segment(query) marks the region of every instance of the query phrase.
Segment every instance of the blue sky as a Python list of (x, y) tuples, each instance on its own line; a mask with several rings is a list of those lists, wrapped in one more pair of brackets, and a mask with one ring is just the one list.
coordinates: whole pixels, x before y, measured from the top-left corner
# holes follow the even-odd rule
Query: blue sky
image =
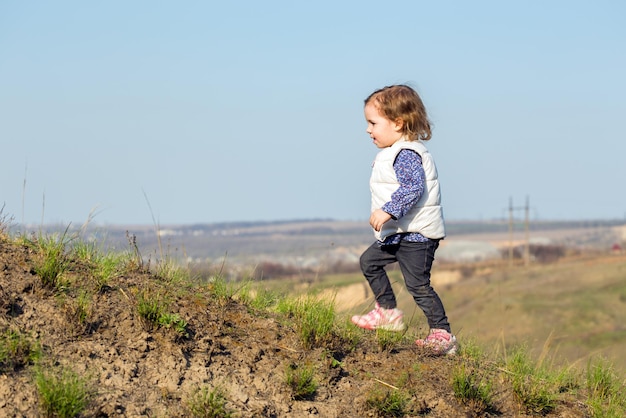
[(160, 224), (322, 218), (363, 221), (369, 217), (369, 172), (377, 150), (368, 137), (362, 111), (363, 99), (376, 88), (395, 83), (409, 83), (421, 94), (435, 127), (429, 146), (438, 163), (447, 220), (505, 218), (510, 197), (520, 207), (528, 195), (533, 219), (620, 219), (626, 216), (626, 127), (626, 3), (619, 1), (455, 1), (437, 2), (415, 1), (236, 1), (228, 2), (184, 1), (31, 2), (0, 0), (0, 206), (19, 223), (82, 222), (95, 210), (94, 222), (109, 224), (152, 223), (153, 216)]

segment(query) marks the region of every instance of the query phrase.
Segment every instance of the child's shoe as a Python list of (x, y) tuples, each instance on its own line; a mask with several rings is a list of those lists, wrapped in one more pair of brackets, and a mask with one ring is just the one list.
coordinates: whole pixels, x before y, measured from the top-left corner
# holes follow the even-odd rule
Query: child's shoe
[(369, 330), (374, 330), (379, 329), (391, 331), (403, 331), (405, 327), (403, 320), (403, 312), (396, 308), (390, 309), (383, 308), (376, 302), (376, 307), (366, 315), (356, 315), (351, 318), (352, 322), (357, 326)]
[(434, 354), (441, 355), (454, 355), (459, 347), (455, 336), (443, 329), (431, 329), (429, 335), (424, 339), (419, 339), (415, 342), (417, 346), (431, 350)]

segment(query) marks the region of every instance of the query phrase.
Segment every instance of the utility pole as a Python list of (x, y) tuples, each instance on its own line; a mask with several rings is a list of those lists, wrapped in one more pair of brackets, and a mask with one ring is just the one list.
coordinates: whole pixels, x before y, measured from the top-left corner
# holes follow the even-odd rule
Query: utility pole
[(513, 240), (514, 218), (513, 214), (515, 210), (524, 210), (524, 228), (525, 232), (524, 255), (524, 265), (530, 265), (529, 222), (529, 198), (527, 195), (526, 200), (525, 207), (514, 207), (512, 197), (509, 198), (509, 249), (508, 253), (509, 259), (509, 264), (512, 264), (513, 260)]
[(512, 265), (513, 259), (513, 201), (511, 196), (509, 199), (509, 212), (508, 210), (509, 216), (509, 220), (508, 224), (509, 228), (509, 242), (508, 255), (509, 265)]
[(526, 196), (525, 213), (525, 253), (524, 257), (525, 261), (525, 265), (527, 266), (530, 264), (530, 260), (529, 227), (529, 198), (530, 197)]

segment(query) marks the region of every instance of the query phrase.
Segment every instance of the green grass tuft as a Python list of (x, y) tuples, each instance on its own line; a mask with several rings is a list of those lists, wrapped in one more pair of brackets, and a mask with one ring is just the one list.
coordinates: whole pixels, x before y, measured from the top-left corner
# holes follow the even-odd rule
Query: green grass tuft
[(40, 357), (41, 352), (39, 346), (31, 338), (16, 330), (7, 329), (0, 334), (0, 372), (13, 371), (32, 363)]
[(318, 385), (314, 378), (315, 372), (314, 368), (310, 366), (304, 366), (300, 367), (293, 364), (287, 367), (285, 375), (285, 382), (291, 390), (293, 398), (296, 400), (312, 399), (317, 391)]
[(377, 416), (386, 417), (404, 417), (407, 413), (407, 409), (410, 400), (410, 396), (402, 390), (395, 389), (384, 391), (376, 390), (369, 393), (366, 400), (367, 407), (373, 411)]
[(287, 297), (280, 300), (277, 306), (277, 310), (293, 318), (302, 343), (305, 348), (311, 348), (323, 345), (332, 339), (335, 320), (335, 310), (333, 301), (319, 299), (312, 295), (302, 296), (303, 297), (293, 298)]
[(34, 270), (41, 279), (44, 286), (55, 290), (62, 290), (64, 284), (62, 280), (62, 275), (67, 271), (69, 264), (66, 254), (66, 246), (68, 242), (67, 231), (58, 237), (53, 235), (49, 236), (40, 236), (35, 243), (40, 254), (40, 260)]
[(220, 387), (211, 388), (207, 386), (202, 386), (204, 387), (197, 388), (191, 395), (187, 402), (187, 408), (191, 416), (201, 418), (229, 418), (233, 416), (232, 412), (227, 407), (227, 399), (224, 390)]
[(45, 371), (40, 367), (36, 370), (35, 379), (42, 411), (47, 416), (52, 416), (62, 418), (76, 417), (88, 406), (93, 394), (89, 387), (89, 381), (68, 369)]
[(626, 386), (618, 380), (618, 378), (611, 366), (606, 359), (601, 359), (594, 362), (590, 361), (587, 370), (586, 379), (586, 383), (588, 394), (588, 399), (587, 403), (591, 409), (594, 417), (621, 417), (626, 416)]
[(555, 383), (555, 375), (545, 367), (539, 365), (535, 365), (525, 347), (518, 347), (512, 354), (507, 363), (513, 390), (522, 404), (528, 412), (538, 414), (546, 414), (551, 412), (555, 409), (557, 402), (558, 387)]
[(494, 409), (493, 398), (493, 384), (491, 380), (479, 370), (469, 367), (464, 364), (459, 365), (461, 366), (457, 366), (453, 374), (453, 382), (452, 384), (455, 396), (471, 408), (474, 414), (481, 415)]

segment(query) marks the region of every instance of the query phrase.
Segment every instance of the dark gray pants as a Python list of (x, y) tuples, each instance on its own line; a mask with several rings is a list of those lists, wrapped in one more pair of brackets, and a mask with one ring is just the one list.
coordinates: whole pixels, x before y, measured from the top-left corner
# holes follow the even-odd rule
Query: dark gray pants
[(437, 328), (452, 332), (442, 303), (438, 295), (430, 285), (430, 273), (435, 253), (440, 241), (433, 240), (426, 242), (410, 242), (403, 240), (397, 245), (381, 246), (378, 241), (371, 245), (361, 256), (360, 261), (361, 269), (369, 283), (376, 300), (381, 307), (388, 309), (396, 308), (397, 302), (390, 281), (384, 267), (394, 262), (398, 262), (404, 279), (407, 290), (424, 313), (431, 329)]

